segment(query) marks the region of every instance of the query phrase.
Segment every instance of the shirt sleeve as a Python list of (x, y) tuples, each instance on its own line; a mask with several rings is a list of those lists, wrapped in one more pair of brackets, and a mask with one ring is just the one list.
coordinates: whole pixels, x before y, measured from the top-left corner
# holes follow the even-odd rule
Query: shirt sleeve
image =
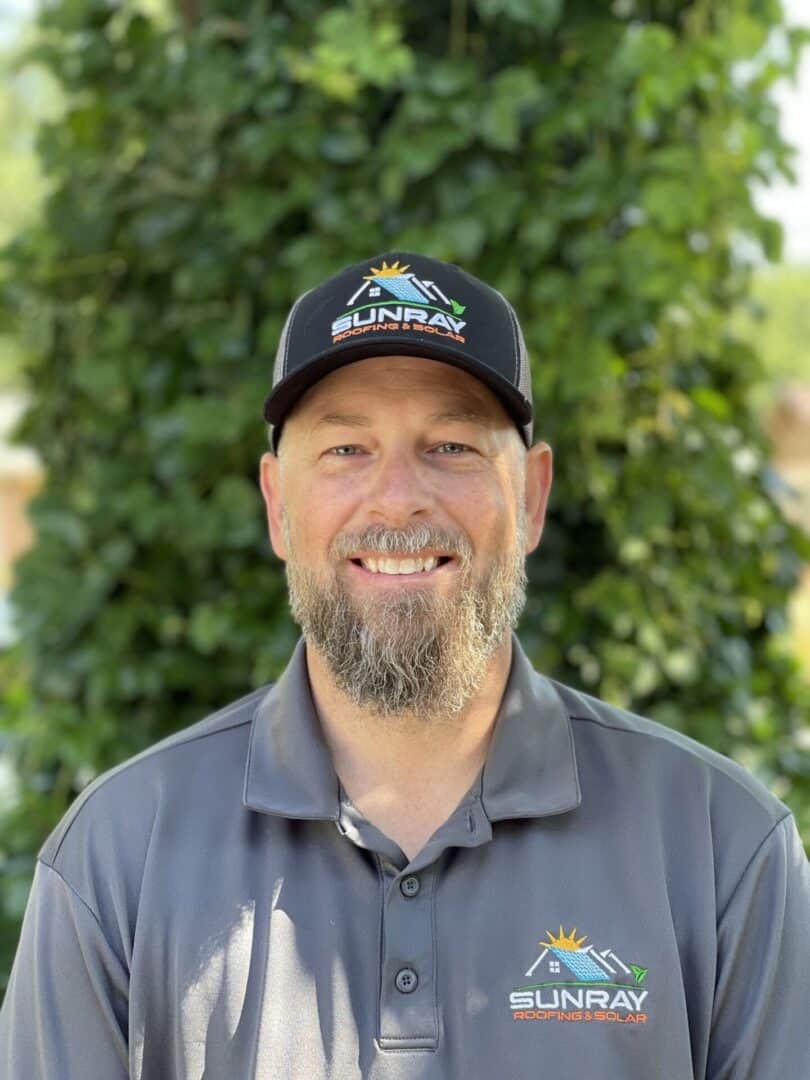
[(25, 913), (20, 940), (0, 1014), (0, 1076), (8, 1080), (120, 1080), (129, 1076), (127, 1027), (129, 977), (125, 966), (110, 947), (95, 914), (52, 867), (38, 860)]
[(707, 1080), (778, 1080), (808, 1076), (810, 1065), (810, 868), (792, 816), (787, 816), (772, 830), (750, 861), (719, 920), (717, 974), (707, 1074)]

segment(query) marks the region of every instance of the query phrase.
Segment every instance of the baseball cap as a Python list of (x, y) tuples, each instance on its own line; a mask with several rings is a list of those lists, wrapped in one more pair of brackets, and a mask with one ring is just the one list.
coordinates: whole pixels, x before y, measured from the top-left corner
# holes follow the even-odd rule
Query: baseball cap
[(290, 310), (281, 333), (274, 366), (272, 388), (264, 403), (263, 417), (272, 426), (271, 449), (276, 454), (283, 422), (297, 401), (310, 386), (330, 372), (353, 361), (381, 355), (410, 355), (439, 360), (467, 371), (488, 386), (512, 417), (527, 447), (532, 444), (533, 412), (530, 366), (521, 329), (514, 310), (501, 293), (455, 265), (413, 252), (387, 251), (346, 268), (300, 296)]

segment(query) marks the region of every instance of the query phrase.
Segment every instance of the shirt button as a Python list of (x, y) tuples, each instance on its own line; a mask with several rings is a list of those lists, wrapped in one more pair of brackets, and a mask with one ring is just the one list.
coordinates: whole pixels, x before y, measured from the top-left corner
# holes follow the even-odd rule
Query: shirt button
[(403, 968), (397, 974), (395, 980), (395, 985), (398, 991), (405, 994), (409, 994), (415, 990), (418, 984), (418, 977), (415, 971), (409, 968)]
[(401, 880), (400, 885), (400, 889), (403, 895), (408, 898), (414, 897), (419, 893), (421, 886), (419, 878), (414, 875), (409, 875)]

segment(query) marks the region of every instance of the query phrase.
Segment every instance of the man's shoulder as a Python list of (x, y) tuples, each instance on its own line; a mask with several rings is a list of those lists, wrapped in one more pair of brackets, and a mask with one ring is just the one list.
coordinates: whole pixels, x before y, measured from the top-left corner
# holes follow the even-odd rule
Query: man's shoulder
[(273, 684), (268, 684), (249, 693), (194, 723), (164, 738), (94, 778), (76, 798), (40, 849), (39, 858), (53, 867), (69, 839), (86, 841), (88, 829), (100, 833), (111, 832), (118, 822), (133, 842), (137, 833), (145, 833), (161, 802), (167, 809), (181, 799), (191, 803), (195, 788), (204, 790), (207, 783), (216, 780), (218, 784), (241, 785), (251, 722), (258, 706)]
[(701, 796), (710, 802), (761, 817), (763, 825), (775, 825), (790, 813), (789, 808), (744, 766), (726, 755), (671, 727), (558, 682), (550, 680), (562, 700), (573, 728), (579, 754), (586, 754), (592, 746), (612, 746), (614, 758), (640, 791), (647, 785), (655, 786), (671, 795)]

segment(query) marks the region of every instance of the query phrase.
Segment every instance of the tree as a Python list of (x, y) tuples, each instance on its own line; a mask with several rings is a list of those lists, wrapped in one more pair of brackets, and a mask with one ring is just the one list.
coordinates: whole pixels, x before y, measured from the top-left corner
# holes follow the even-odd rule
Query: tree
[(6, 253), (5, 301), (24, 317), (32, 359), (26, 372), (35, 397), (18, 433), (43, 457), (50, 480), (32, 508), (38, 543), (21, 562), (15, 594), (23, 638), (4, 665), (17, 690), (7, 709), (10, 747), (26, 792), (3, 824), (2, 847), (14, 861), (3, 888), (22, 891), (38, 842), (89, 778), (156, 739), (280, 674), (298, 634), (288, 615), (283, 569), (269, 554), (257, 484), (257, 461), (265, 443), (260, 411), (284, 314), (299, 292), (344, 266), (395, 245), (458, 262), (505, 292), (521, 314), (534, 364), (536, 432), (556, 448), (557, 482), (548, 533), (529, 561), (530, 591), (520, 633), (532, 661), (552, 675), (669, 723), (744, 760), (791, 803), (810, 837), (809, 762), (799, 736), (807, 697), (791, 660), (772, 644), (807, 544), (777, 509), (764, 443), (748, 401), (758, 357), (729, 330), (729, 318), (748, 293), (751, 250), (778, 256), (780, 230), (753, 207), (748, 183), (789, 168), (768, 88), (794, 66), (802, 35), (781, 28), (777, 0), (456, 0), (446, 11), (428, 3), (183, 4), (175, 22), (100, 0), (75, 0), (43, 10), (34, 57), (59, 79), (68, 104), (62, 120), (43, 129), (39, 147), (50, 190), (43, 215)]
[[(53, 83), (45, 77), (44, 69), (27, 68), (20, 72), (15, 70), (15, 46), (7, 45), (0, 49), (0, 247), (34, 217), (43, 193), (43, 185), (31, 139), (37, 120), (55, 116), (57, 110), (56, 89)], [(10, 333), (3, 333), (4, 327), (0, 323), (0, 389), (14, 385), (21, 362), (19, 344)]]

